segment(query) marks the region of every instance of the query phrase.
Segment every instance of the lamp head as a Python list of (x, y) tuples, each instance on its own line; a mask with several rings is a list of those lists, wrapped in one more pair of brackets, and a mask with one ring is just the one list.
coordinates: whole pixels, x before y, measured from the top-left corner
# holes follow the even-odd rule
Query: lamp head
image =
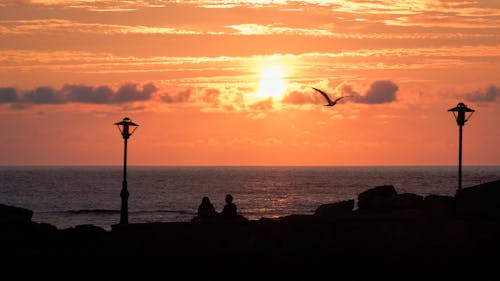
[(472, 115), (475, 110), (472, 109), (467, 107), (463, 102), (461, 102), (457, 104), (457, 106), (448, 110), (452, 112), (455, 118), (457, 123), (459, 126), (463, 126), (465, 123)]
[(114, 124), (117, 125), (117, 126), (124, 139), (127, 139), (132, 135), (139, 125), (131, 121), (131, 119), (127, 117), (126, 117), (121, 121)]

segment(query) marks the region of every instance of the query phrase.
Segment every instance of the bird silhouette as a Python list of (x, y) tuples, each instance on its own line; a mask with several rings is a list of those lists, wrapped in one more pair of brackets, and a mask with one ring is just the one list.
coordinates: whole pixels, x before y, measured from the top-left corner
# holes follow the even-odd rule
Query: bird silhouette
[(331, 99), (328, 94), (321, 90), (314, 87), (311, 87), (315, 90), (322, 94), (325, 99), (327, 100), (328, 104), (324, 105), (327, 106), (333, 106), (341, 99), (345, 97), (343, 96), (342, 96), (334, 100)]

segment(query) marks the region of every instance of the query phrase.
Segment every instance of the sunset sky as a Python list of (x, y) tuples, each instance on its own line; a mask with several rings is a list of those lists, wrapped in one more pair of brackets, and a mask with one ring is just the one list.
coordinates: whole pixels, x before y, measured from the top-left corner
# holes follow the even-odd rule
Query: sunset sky
[[(397, 0), (225, 1), (175, 1), (5, 0), (0, 2), (0, 125), (0, 165), (122, 165), (123, 141), (114, 123), (128, 117), (140, 125), (128, 143), (128, 165), (456, 165), (458, 161), (458, 127), (449, 109), (462, 102), (476, 111), (463, 128), (463, 165), (500, 165), (500, 0)], [(347, 96), (332, 107), (322, 106), (327, 102), (312, 87), (320, 88), (334, 97)]]

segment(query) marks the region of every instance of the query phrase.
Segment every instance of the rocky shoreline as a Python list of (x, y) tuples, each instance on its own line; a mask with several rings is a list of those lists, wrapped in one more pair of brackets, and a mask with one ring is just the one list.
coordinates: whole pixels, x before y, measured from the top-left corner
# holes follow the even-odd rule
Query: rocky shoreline
[(7, 272), (69, 272), (73, 274), (98, 272), (121, 273), (125, 275), (131, 272), (143, 273), (180, 271), (184, 274), (195, 274), (202, 270), (240, 271), (251, 273), (275, 271), (283, 274), (299, 270), (311, 272), (351, 272), (353, 268), (364, 269), (356, 274), (380, 271), (423, 272), (434, 270), (463, 277), (466, 272), (473, 274), (495, 269), (500, 251), (500, 180), (461, 189), (453, 196), (430, 195), (425, 197), (409, 193), (397, 194), (393, 186), (378, 186), (359, 194), (357, 200), (348, 200), (319, 206), (313, 215), (292, 215), (274, 219), (242, 220), (231, 222), (183, 222), (113, 225), (111, 232), (92, 225), (81, 225), (61, 230), (49, 224), (31, 222), (32, 211), (12, 206), (0, 205), (0, 237), (2, 252), (3, 266)]

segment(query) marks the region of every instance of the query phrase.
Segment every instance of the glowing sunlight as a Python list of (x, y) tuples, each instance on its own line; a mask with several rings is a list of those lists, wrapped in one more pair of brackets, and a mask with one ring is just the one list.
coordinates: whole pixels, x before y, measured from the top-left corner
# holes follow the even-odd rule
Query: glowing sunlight
[(286, 87), (285, 80), (284, 81), (285, 72), (284, 68), (280, 66), (274, 66), (270, 67), (262, 68), (260, 75), (259, 89), (257, 93), (256, 92), (257, 97), (262, 98), (266, 98), (271, 97), (276, 100), (281, 99), (285, 91)]

